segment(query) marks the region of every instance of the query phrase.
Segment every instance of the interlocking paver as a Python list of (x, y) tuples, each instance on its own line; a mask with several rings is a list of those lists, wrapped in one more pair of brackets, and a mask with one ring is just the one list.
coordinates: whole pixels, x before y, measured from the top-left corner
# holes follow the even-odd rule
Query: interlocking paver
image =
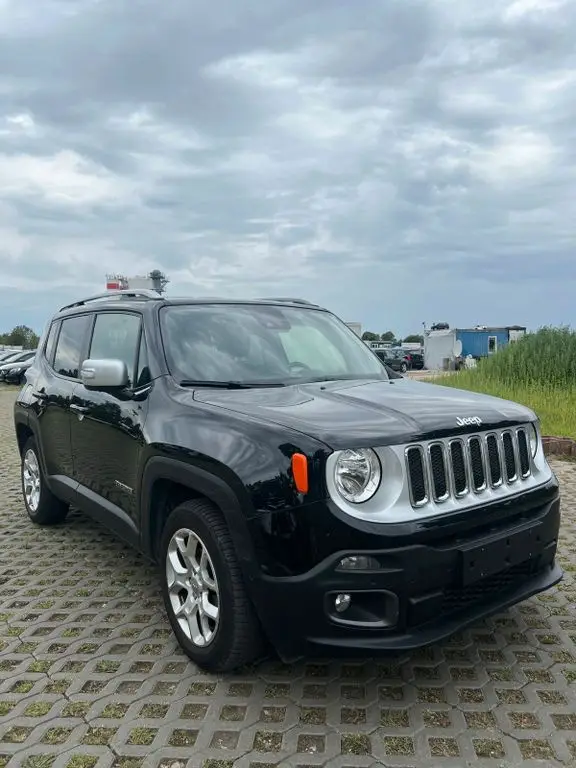
[(557, 589), (496, 616), (440, 645), (392, 659), (339, 661), (307, 660), (289, 666), (273, 660), (232, 675), (210, 677), (191, 665), (177, 647), (163, 613), (156, 574), (150, 564), (82, 514), (74, 511), (64, 527), (40, 530), (27, 521), (20, 495), (18, 460), (12, 425), (13, 390), (0, 390), (0, 767), (49, 768), (249, 768), (322, 766), (344, 768), (383, 766), (447, 767), (576, 766), (576, 464), (554, 461), (563, 490), (563, 519), (559, 558), (567, 574)]

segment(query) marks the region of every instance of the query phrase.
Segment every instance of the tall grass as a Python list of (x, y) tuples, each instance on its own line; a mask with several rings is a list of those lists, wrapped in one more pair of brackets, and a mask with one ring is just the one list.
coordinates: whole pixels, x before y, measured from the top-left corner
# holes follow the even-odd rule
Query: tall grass
[(502, 349), (489, 358), (478, 361), (477, 369), (467, 369), (441, 379), (442, 385), (480, 392), (519, 402), (533, 409), (541, 420), (543, 434), (576, 438), (576, 332), (566, 327), (557, 328), (545, 327), (524, 337)]

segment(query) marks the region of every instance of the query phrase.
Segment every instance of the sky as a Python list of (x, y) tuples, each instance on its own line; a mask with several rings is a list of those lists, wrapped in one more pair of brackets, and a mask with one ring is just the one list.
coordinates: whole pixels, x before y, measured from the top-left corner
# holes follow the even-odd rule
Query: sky
[(0, 332), (23, 322), (39, 331), (61, 304), (104, 289), (106, 272), (140, 275), (158, 267), (169, 276), (168, 294), (241, 298), (295, 295), (327, 306), (346, 321), (362, 322), (363, 329), (405, 335), (442, 320), (454, 326), (516, 324), (532, 327), (573, 323), (576, 268), (576, 3), (571, 0), (218, 0), (41, 0), (0, 0)]

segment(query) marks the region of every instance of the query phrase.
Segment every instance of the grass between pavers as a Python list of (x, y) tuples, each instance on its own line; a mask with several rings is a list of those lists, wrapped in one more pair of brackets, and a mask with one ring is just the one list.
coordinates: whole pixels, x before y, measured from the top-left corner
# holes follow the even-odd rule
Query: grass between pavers
[(548, 436), (576, 438), (576, 332), (568, 328), (543, 328), (507, 346), (488, 359), (480, 360), (476, 368), (463, 370), (453, 375), (429, 379), (430, 383), (486, 394), (514, 401), (531, 408), (540, 419), (542, 434)]

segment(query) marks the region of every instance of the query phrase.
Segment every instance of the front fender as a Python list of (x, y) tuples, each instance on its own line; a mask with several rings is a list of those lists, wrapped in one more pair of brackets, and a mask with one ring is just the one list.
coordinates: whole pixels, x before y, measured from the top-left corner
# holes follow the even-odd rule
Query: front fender
[(144, 468), (140, 489), (140, 497), (142, 548), (147, 555), (153, 556), (155, 549), (155, 542), (151, 540), (152, 521), (155, 511), (152, 507), (152, 490), (156, 480), (169, 480), (185, 486), (194, 492), (212, 501), (222, 511), (233, 539), (237, 555), (245, 578), (252, 581), (256, 565), (254, 554), (254, 550), (247, 523), (247, 517), (250, 513), (248, 496), (241, 500), (235, 491), (223, 480), (207, 470), (178, 459), (162, 456), (154, 456), (149, 458)]

